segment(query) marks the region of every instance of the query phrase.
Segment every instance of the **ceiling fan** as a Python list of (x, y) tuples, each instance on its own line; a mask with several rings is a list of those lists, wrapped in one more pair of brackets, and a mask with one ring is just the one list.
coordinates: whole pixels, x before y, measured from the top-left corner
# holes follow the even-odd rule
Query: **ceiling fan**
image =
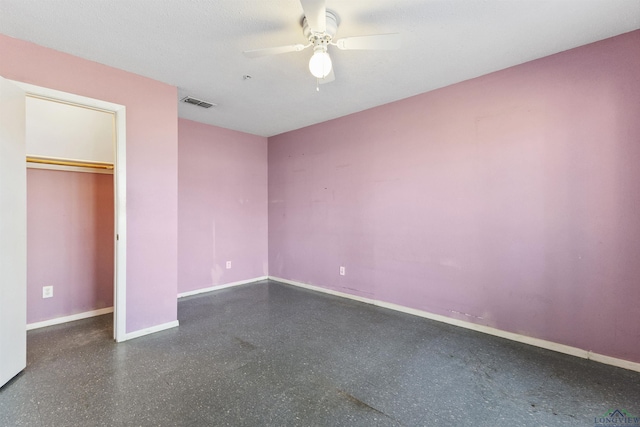
[(252, 58), (298, 51), (313, 47), (313, 53), (309, 62), (309, 69), (312, 75), (317, 78), (318, 83), (328, 83), (335, 79), (332, 62), (328, 52), (328, 46), (332, 45), (342, 50), (394, 50), (400, 48), (400, 35), (396, 33), (349, 37), (334, 40), (339, 24), (339, 18), (335, 12), (326, 9), (326, 0), (300, 0), (304, 14), (302, 25), (303, 33), (309, 44), (295, 44), (276, 47), (249, 50), (242, 52), (248, 57)]

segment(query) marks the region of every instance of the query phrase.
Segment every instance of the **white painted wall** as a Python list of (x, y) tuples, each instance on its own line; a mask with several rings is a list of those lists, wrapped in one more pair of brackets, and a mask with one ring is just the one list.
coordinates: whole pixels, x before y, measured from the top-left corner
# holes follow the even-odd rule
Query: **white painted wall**
[(25, 121), (24, 92), (10, 82), (0, 77), (0, 262), (0, 387), (26, 367), (26, 242), (26, 170), (24, 166), (25, 146)]
[(27, 117), (26, 126), (26, 148), (28, 156), (52, 157), (77, 160), (114, 163), (114, 118), (113, 114), (106, 112), (33, 97), (27, 97), (26, 102)]

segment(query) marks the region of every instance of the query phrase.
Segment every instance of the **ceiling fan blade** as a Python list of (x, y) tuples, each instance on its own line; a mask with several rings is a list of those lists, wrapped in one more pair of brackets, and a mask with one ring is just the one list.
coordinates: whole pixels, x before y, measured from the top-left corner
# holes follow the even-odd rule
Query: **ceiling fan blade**
[(349, 37), (336, 40), (335, 45), (342, 50), (395, 50), (399, 48), (401, 40), (399, 33), (391, 33), (389, 34), (384, 34), (363, 36)]
[(313, 32), (322, 33), (326, 31), (326, 4), (325, 0), (300, 0), (304, 13), (310, 28)]
[(324, 84), (332, 82), (335, 80), (335, 76), (334, 69), (333, 66), (330, 72), (327, 76), (322, 79), (319, 79), (318, 82), (320, 84)]
[(273, 55), (291, 52), (297, 51), (301, 51), (308, 46), (301, 44), (296, 44), (292, 45), (258, 49), (243, 51), (244, 55), (250, 58), (262, 57), (263, 56)]

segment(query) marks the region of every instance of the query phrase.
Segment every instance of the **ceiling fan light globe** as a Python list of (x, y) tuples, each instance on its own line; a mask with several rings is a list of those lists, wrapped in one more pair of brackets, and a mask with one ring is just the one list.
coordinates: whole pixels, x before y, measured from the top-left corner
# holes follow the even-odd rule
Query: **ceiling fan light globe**
[(330, 56), (327, 52), (318, 51), (314, 53), (309, 62), (309, 69), (312, 75), (317, 78), (321, 79), (325, 77), (330, 74), (332, 68), (332, 64)]

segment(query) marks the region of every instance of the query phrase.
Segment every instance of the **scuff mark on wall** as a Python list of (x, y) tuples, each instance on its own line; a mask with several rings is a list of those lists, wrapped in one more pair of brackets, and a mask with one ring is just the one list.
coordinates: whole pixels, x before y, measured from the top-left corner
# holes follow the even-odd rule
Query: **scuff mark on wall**
[(462, 270), (462, 267), (460, 263), (456, 260), (452, 258), (441, 258), (437, 261), (441, 266), (451, 268), (458, 270)]
[(214, 285), (219, 284), (222, 276), (223, 272), (222, 266), (216, 263), (216, 223), (214, 218), (212, 221), (212, 267), (210, 271), (212, 281), (211, 284)]
[(458, 317), (462, 316), (463, 318), (472, 319), (485, 320), (485, 318), (480, 316), (478, 316), (471, 314), (466, 313), (457, 311), (455, 310), (449, 310), (450, 313), (454, 315), (454, 316), (451, 317)]
[(221, 283), (221, 278), (223, 274), (224, 270), (223, 269), (220, 265), (215, 264), (212, 268), (211, 271), (211, 277), (212, 281), (211, 286), (216, 285)]

